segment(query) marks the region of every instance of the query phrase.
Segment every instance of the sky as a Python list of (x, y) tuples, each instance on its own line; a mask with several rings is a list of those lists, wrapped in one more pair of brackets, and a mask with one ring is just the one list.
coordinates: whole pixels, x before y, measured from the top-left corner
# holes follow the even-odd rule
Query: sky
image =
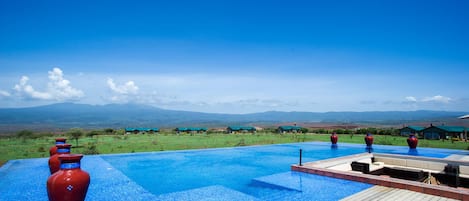
[(237, 114), (271, 111), (302, 111), (317, 112), (340, 111), (405, 111), (424, 110), (469, 111), (469, 2), (464, 0), (435, 1), (431, 0), (365, 0), (349, 1), (329, 0), (319, 1), (277, 0), (171, 1), (138, 1), (102, 0), (98, 1), (0, 0), (0, 108), (28, 107), (66, 102), (98, 105), (135, 103), (144, 104), (166, 109)]

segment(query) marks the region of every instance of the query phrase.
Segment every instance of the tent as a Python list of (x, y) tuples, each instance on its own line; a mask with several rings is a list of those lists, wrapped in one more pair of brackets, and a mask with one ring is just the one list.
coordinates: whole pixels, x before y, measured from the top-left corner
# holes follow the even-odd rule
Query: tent
[(458, 118), (460, 119), (469, 119), (469, 114), (467, 115), (465, 115)]

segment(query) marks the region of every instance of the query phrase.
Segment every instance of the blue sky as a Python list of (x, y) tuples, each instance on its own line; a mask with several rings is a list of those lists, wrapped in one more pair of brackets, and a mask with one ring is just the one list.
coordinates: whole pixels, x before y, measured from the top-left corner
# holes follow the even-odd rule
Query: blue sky
[(0, 107), (24, 107), (64, 102), (95, 104), (126, 103), (140, 103), (168, 109), (223, 113), (246, 113), (268, 111), (383, 111), (432, 110), (469, 111), (469, 89), (469, 3), (465, 1), (246, 1), (82, 1), (14, 1), (0, 0)]

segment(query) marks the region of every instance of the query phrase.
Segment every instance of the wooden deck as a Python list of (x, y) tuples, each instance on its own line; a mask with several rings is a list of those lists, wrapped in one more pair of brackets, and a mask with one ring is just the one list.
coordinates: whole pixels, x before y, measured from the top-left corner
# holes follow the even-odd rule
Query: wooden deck
[[(374, 188), (364, 192), (356, 195), (359, 196), (364, 196), (363, 198), (355, 197), (346, 200), (439, 200), (465, 200), (469, 201), (469, 188), (458, 188), (442, 185), (436, 185), (414, 181), (384, 176), (373, 175), (349, 170), (352, 162), (370, 158), (370, 154), (359, 154), (324, 160), (305, 163), (301, 166), (295, 164), (291, 166), (291, 171), (296, 171), (342, 179), (350, 180), (360, 182), (381, 186), (380, 188)], [(390, 165), (399, 165), (401, 162), (406, 168), (409, 163), (410, 167), (422, 167), (422, 171), (424, 168), (433, 171), (444, 171), (445, 164), (451, 163), (460, 164), (460, 177), (462, 172), (469, 176), (469, 161), (467, 161), (469, 155), (452, 155), (450, 159), (443, 159), (401, 155), (383, 154), (371, 154), (376, 159), (386, 159)], [(387, 190), (382, 187), (391, 187)], [(406, 190), (402, 192), (396, 189)], [(387, 162), (376, 160), (379, 162)]]
[(416, 201), (420, 200), (425, 201), (454, 201), (456, 200), (444, 197), (437, 196), (416, 192), (402, 189), (392, 188), (377, 185), (370, 188), (350, 196), (341, 200), (344, 201), (400, 201), (409, 200)]
[(454, 160), (465, 161), (469, 161), (469, 155), (453, 154), (445, 158), (446, 159)]

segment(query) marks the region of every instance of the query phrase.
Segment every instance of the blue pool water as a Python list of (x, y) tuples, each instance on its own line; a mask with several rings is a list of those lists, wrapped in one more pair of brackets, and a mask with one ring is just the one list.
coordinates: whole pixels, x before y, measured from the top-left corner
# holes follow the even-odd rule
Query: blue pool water
[[(221, 185), (250, 195), (254, 195), (261, 190), (251, 183), (254, 178), (290, 171), (290, 164), (299, 163), (299, 149), (303, 149), (303, 161), (313, 161), (365, 152), (365, 146), (341, 144), (336, 148), (331, 148), (330, 143), (301, 143), (299, 144), (289, 144), (249, 147), (204, 150), (198, 151), (183, 151), (159, 153), (150, 153), (126, 155), (113, 155), (103, 156), (103, 158), (130, 178), (154, 194), (162, 194), (215, 185)], [(373, 151), (383, 153), (406, 154), (443, 158), (458, 151), (450, 150), (421, 149), (417, 152), (409, 152), (408, 147), (374, 146)]]
[[(299, 149), (303, 149), (303, 161), (307, 162), (366, 152), (365, 145), (341, 144), (337, 147), (331, 147), (329, 143), (305, 143), (216, 149), (181, 151), (156, 152), (144, 153), (85, 156), (82, 161), (82, 169), (89, 172), (91, 177), (91, 182), (86, 200), (263, 200), (338, 200), (370, 187), (371, 185), (362, 183), (290, 171), (290, 165), (299, 162)], [(45, 185), (48, 175), (47, 158), (39, 159), (16, 160), (10, 161), (0, 168), (0, 200), (47, 200)], [(381, 153), (406, 154), (440, 158), (444, 158), (452, 154), (459, 154), (468, 155), (468, 152), (455, 150), (422, 148), (410, 153), (408, 147), (384, 146), (374, 145), (373, 152)]]

